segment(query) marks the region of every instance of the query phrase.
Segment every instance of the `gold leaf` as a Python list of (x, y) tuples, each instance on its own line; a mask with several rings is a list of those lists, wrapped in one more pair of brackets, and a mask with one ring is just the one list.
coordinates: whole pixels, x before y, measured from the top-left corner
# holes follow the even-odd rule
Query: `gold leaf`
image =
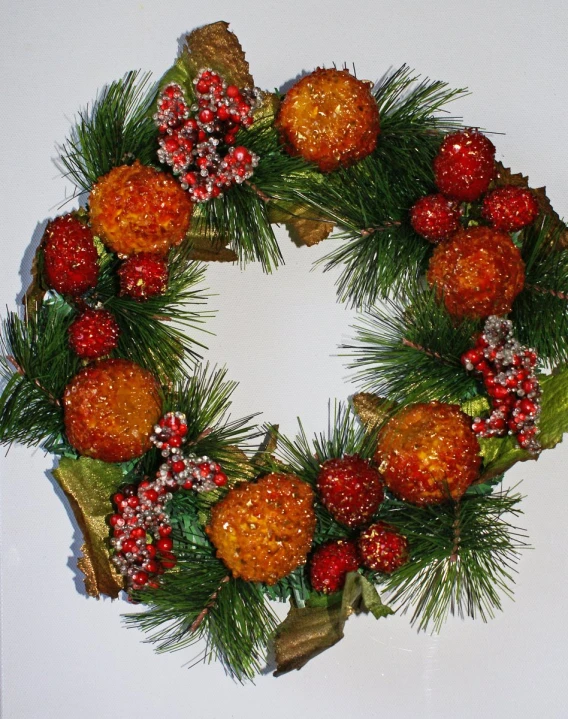
[(85, 457), (77, 459), (63, 458), (53, 474), (69, 500), (71, 507), (84, 536), (83, 555), (78, 561), (78, 567), (85, 575), (85, 587), (89, 595), (98, 598), (103, 594), (115, 599), (123, 587), (123, 579), (110, 561), (108, 544), (109, 530), (107, 519), (113, 510), (110, 498), (122, 481), (121, 467)]
[(254, 81), (249, 70), (249, 66), (241, 46), (235, 34), (229, 31), (229, 23), (220, 21), (195, 30), (187, 36), (182, 58), (191, 76), (195, 77), (201, 69), (209, 67), (221, 74), (228, 83), (236, 85), (240, 88), (254, 88)]
[(353, 406), (362, 423), (369, 432), (374, 430), (384, 423), (387, 418), (392, 414), (397, 405), (397, 403), (370, 393), (359, 393), (353, 396), (352, 401)]

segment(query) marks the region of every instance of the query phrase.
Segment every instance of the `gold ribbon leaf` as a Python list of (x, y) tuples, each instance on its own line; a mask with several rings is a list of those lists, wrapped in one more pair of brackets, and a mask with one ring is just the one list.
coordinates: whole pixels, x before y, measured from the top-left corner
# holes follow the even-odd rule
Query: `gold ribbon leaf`
[(347, 576), (343, 593), (328, 596), (315, 596), (311, 605), (300, 608), (292, 607), (286, 619), (276, 628), (275, 653), (277, 668), (274, 675), (278, 676), (294, 669), (299, 670), (312, 658), (334, 645), (343, 638), (345, 622), (352, 613), (371, 612), (377, 619), (393, 614), (393, 610), (383, 604), (374, 586), (364, 577), (356, 572), (351, 572)]
[(206, 228), (197, 223), (197, 228), (191, 227), (186, 237), (186, 241), (190, 243), (191, 248), (188, 254), (189, 259), (196, 261), (201, 261), (236, 262), (238, 259), (238, 254), (226, 246), (229, 242), (229, 238), (223, 241), (211, 235)]
[(220, 21), (195, 30), (186, 37), (186, 42), (182, 55), (183, 62), (194, 78), (201, 69), (209, 67), (218, 72), (228, 83), (236, 85), (240, 88), (254, 88), (254, 81), (249, 69), (244, 52), (235, 34), (229, 31), (229, 23)]
[(352, 403), (355, 410), (365, 428), (370, 432), (381, 426), (397, 407), (397, 403), (370, 393), (358, 393), (352, 397)]
[(86, 575), (84, 580), (87, 593), (99, 599), (101, 594), (116, 598), (123, 587), (123, 579), (109, 560), (109, 527), (106, 520), (113, 510), (111, 497), (123, 480), (122, 472), (119, 466), (84, 457), (77, 459), (63, 458), (52, 473), (68, 498), (75, 516), (84, 536), (82, 551), (84, 556), (78, 559), (77, 566)]

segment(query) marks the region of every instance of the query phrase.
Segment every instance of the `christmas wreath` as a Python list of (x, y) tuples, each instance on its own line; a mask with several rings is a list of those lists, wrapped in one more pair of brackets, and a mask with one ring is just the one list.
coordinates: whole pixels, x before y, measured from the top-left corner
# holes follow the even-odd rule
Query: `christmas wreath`
[[(543, 192), (495, 161), (495, 147), (487, 136), (440, 111), (464, 91), (416, 77), (406, 66), (388, 74), (374, 87), (345, 69), (317, 69), (298, 80), (285, 95), (256, 89), (239, 42), (222, 21), (191, 32), (174, 66), (155, 84), (135, 71), (110, 84), (79, 118), (62, 150), (61, 163), (86, 202), (49, 222), (38, 250), (22, 314), (10, 313), (2, 328), (4, 389), (0, 401), (0, 441), (42, 447), (60, 457), (53, 476), (64, 490), (85, 537), (80, 560), (88, 595), (117, 597), (122, 590), (143, 609), (126, 617), (163, 650), (175, 650), (204, 638), (208, 657), (214, 656), (240, 681), (261, 670), (267, 646), (273, 642), (278, 674), (304, 665), (310, 658), (340, 640), (349, 614), (369, 611), (377, 618), (408, 610), (419, 629), (439, 629), (449, 613), (489, 619), (511, 589), (512, 571), (527, 537), (514, 525), (521, 496), (499, 486), (507, 469), (557, 445), (568, 426), (568, 233)], [(256, 427), (251, 416), (231, 421), (227, 414), (234, 385), (222, 370), (200, 364), (200, 343), (189, 336), (206, 318), (203, 261), (260, 262), (268, 273), (282, 261), (272, 225), (285, 224), (296, 241), (312, 246), (334, 232), (342, 241), (327, 258), (324, 269), (341, 266), (338, 297), (360, 310), (356, 340), (347, 349), (364, 391), (331, 407), (328, 429), (310, 440), (301, 428), (296, 438), (285, 437), (276, 426)], [(279, 625), (268, 600), (291, 601), (288, 617)]]

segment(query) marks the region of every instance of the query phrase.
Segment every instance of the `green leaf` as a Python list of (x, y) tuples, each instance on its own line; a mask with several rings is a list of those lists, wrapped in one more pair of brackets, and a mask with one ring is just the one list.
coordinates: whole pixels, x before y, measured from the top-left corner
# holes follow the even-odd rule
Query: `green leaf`
[(109, 529), (107, 518), (112, 512), (111, 496), (123, 481), (123, 473), (120, 465), (111, 464), (85, 457), (77, 459), (63, 458), (52, 473), (68, 498), (75, 516), (84, 536), (84, 543), (82, 547), (83, 557), (78, 559), (78, 566), (85, 575), (85, 584), (88, 595), (99, 598), (101, 593), (116, 598), (123, 587), (122, 577), (110, 562), (108, 545)]
[(275, 649), (277, 668), (275, 676), (303, 667), (309, 660), (335, 644), (343, 638), (345, 622), (352, 613), (371, 612), (377, 619), (393, 613), (391, 609), (383, 604), (374, 586), (363, 576), (356, 572), (350, 572), (347, 576), (343, 592), (328, 597), (312, 596), (306, 606), (302, 608), (291, 607), (289, 614), (276, 630)]

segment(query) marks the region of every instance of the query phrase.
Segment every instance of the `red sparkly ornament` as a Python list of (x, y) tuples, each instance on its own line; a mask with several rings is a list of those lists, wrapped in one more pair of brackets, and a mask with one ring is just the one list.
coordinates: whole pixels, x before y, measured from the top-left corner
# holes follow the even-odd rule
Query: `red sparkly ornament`
[(487, 190), (495, 172), (494, 162), (495, 156), (495, 148), (492, 142), (481, 133), (473, 129), (468, 129), (463, 131), (452, 133), (445, 138), (433, 163), (436, 185), (443, 194), (455, 200), (472, 202)]
[(457, 318), (483, 318), (493, 314), (502, 315), (509, 313), (513, 302), (524, 286), (525, 268), (520, 252), (506, 233), (487, 227), (479, 227), (459, 230), (453, 237), (437, 246), (431, 258), (427, 278), (430, 286), (435, 286), (439, 299), (443, 300), (449, 313)]
[(511, 185), (494, 189), (486, 195), (483, 201), (482, 213), (484, 218), (488, 220), (497, 229), (509, 232), (517, 231), (534, 222), (539, 212), (539, 206), (533, 193), (528, 188), (516, 187)]
[(387, 573), (391, 573), (406, 563), (409, 559), (408, 540), (393, 527), (383, 522), (379, 522), (372, 525), (361, 534), (358, 541), (358, 547), (363, 565), (372, 570)]
[(98, 255), (90, 228), (78, 220), (75, 216), (69, 214), (56, 218), (48, 224), (43, 237), (44, 269), (48, 286), (61, 294), (67, 294), (75, 296), (81, 295), (96, 285), (98, 276)]
[(113, 315), (109, 312), (102, 309), (95, 310), (87, 309), (69, 326), (69, 343), (74, 352), (82, 358), (93, 359), (105, 356), (117, 347), (120, 329)]
[(370, 521), (384, 497), (380, 476), (376, 469), (372, 468), (367, 460), (362, 459), (357, 456), (346, 456), (341, 458), (327, 460), (322, 466), (317, 481), (317, 487), (324, 505), (333, 517), (340, 523), (349, 527), (354, 527), (362, 525)]
[(310, 566), (310, 580), (313, 590), (327, 594), (343, 589), (347, 572), (357, 571), (360, 565), (356, 542), (349, 540), (336, 540), (319, 547), (313, 555)]
[(448, 238), (458, 230), (460, 226), (459, 220), (460, 216), (455, 204), (441, 194), (426, 195), (419, 199), (411, 209), (411, 223), (413, 228), (418, 234), (435, 243)]
[(144, 301), (151, 297), (162, 295), (166, 292), (168, 281), (168, 266), (166, 260), (159, 255), (148, 253), (140, 253), (129, 257), (122, 263), (118, 270), (120, 285), (120, 294), (139, 301)]

